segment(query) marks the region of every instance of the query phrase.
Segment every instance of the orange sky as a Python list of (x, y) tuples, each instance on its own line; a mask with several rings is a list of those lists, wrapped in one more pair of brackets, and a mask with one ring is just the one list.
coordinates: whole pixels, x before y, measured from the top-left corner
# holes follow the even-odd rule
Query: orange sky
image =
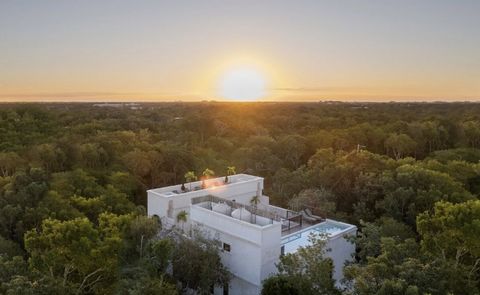
[(445, 0), (363, 1), (279, 1), (121, 1), (23, 1), (7, 0), (0, 3), (0, 101), (113, 101), (128, 100), (155, 101), (225, 99), (218, 91), (223, 76), (236, 66), (244, 66), (257, 70), (264, 78), (267, 87), (261, 100), (313, 101), (322, 100), (475, 100), (480, 99), (480, 0), (450, 1)]

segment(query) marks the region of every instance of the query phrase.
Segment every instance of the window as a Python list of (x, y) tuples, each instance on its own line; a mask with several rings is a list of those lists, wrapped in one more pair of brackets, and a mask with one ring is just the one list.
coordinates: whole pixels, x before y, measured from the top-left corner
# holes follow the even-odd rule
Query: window
[(229, 295), (229, 284), (227, 283), (226, 282), (223, 286), (223, 295)]
[(227, 252), (230, 252), (231, 251), (231, 247), (230, 244), (224, 243), (223, 244), (223, 250)]
[(285, 246), (284, 244), (281, 248), (281, 256), (284, 256), (285, 254)]

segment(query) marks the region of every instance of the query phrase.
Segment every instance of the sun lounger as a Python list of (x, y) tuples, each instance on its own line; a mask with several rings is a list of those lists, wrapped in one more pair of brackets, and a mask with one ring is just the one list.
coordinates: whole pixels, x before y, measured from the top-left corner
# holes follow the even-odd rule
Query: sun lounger
[(309, 217), (314, 219), (318, 221), (322, 221), (325, 219), (321, 217), (313, 214), (309, 208), (305, 209), (304, 211)]
[(301, 214), (303, 219), (309, 222), (313, 222), (311, 223), (318, 221), (315, 218), (311, 217), (303, 210), (302, 209)]

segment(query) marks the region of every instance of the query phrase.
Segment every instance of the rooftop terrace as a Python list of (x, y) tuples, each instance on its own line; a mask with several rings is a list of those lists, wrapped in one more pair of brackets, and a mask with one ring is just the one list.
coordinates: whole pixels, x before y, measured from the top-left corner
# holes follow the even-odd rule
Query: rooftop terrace
[(311, 226), (322, 221), (319, 220), (306, 220), (301, 213), (286, 209), (270, 205), (266, 205), (261, 203), (248, 205), (210, 195), (206, 196), (196, 197), (191, 200), (192, 205), (194, 205), (244, 221), (252, 224), (256, 224), (262, 226), (275, 223), (281, 223), (282, 235), (287, 235)]
[(234, 186), (240, 184), (257, 181), (262, 179), (262, 178), (255, 176), (244, 174), (237, 174), (235, 175), (228, 176), (228, 181), (229, 182), (225, 183), (225, 177), (220, 177), (207, 179), (193, 182), (185, 183), (184, 185), (184, 189), (182, 189), (182, 185), (176, 185), (153, 189), (149, 190), (149, 192), (152, 192), (159, 196), (164, 197), (170, 197), (178, 195), (182, 195), (194, 192), (199, 192), (203, 190), (208, 190), (217, 188), (220, 189), (225, 187)]

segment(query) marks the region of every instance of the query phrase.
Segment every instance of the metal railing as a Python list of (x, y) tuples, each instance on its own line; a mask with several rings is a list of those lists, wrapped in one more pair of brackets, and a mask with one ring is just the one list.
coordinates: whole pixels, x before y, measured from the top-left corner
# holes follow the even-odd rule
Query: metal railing
[(193, 205), (207, 202), (216, 203), (223, 203), (229, 206), (233, 210), (241, 208), (244, 208), (254, 215), (264, 217), (276, 221), (281, 222), (283, 218), (274, 212), (270, 212), (266, 210), (258, 208), (254, 205), (247, 205), (232, 201), (222, 198), (211, 195), (206, 195), (208, 196), (196, 197), (191, 199), (192, 206)]
[[(211, 195), (196, 197), (191, 199), (191, 204), (196, 205), (204, 203), (210, 203), (207, 209), (212, 210), (212, 203), (223, 203), (229, 206), (232, 211), (240, 208), (244, 208), (250, 212), (254, 217), (259, 216), (275, 221), (282, 223), (282, 231), (290, 230), (295, 227), (299, 226), (301, 227), (303, 223), (303, 219), (301, 214), (297, 212), (286, 209), (280, 208), (273, 206), (269, 211), (269, 206), (264, 204), (252, 205), (248, 205), (229, 200)], [(253, 219), (251, 223), (256, 223)]]

